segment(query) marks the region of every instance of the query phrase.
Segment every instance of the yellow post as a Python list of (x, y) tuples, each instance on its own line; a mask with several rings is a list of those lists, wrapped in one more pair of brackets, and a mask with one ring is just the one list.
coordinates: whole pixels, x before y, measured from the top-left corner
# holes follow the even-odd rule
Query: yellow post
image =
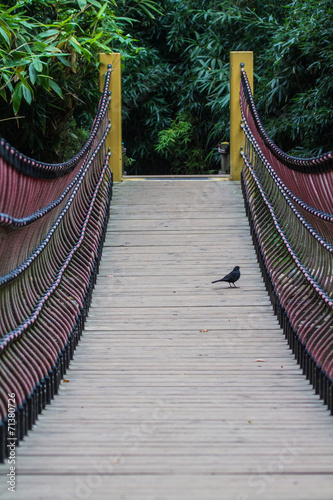
[(232, 180), (240, 180), (243, 161), (240, 152), (245, 143), (245, 137), (241, 125), (240, 96), (241, 64), (243, 64), (253, 92), (253, 52), (249, 51), (234, 51), (230, 53), (230, 174)]
[(104, 75), (107, 70), (108, 65), (112, 65), (111, 72), (112, 70), (109, 89), (112, 93), (111, 97), (111, 101), (109, 109), (109, 117), (111, 121), (111, 129), (106, 141), (107, 147), (111, 149), (110, 166), (113, 173), (113, 178), (115, 182), (122, 181), (122, 133), (121, 110), (121, 53), (111, 53), (109, 54), (99, 53), (100, 73), (100, 90), (103, 90), (104, 80)]

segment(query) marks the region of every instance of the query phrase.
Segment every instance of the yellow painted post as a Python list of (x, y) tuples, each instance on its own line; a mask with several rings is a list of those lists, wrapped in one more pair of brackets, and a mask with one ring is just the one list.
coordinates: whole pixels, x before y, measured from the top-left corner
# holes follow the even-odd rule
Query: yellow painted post
[(245, 143), (245, 137), (241, 125), (240, 96), (241, 64), (243, 64), (253, 92), (253, 51), (234, 51), (230, 53), (230, 170), (231, 180), (240, 180), (243, 161), (240, 152)]
[(107, 70), (107, 66), (111, 65), (112, 72), (111, 76), (109, 89), (112, 93), (111, 98), (111, 102), (109, 108), (109, 117), (111, 121), (111, 129), (106, 140), (107, 147), (111, 149), (110, 166), (113, 173), (113, 179), (115, 182), (122, 181), (122, 132), (121, 109), (121, 53), (111, 53), (109, 54), (99, 53), (100, 73), (100, 90), (103, 90), (104, 80), (104, 75)]

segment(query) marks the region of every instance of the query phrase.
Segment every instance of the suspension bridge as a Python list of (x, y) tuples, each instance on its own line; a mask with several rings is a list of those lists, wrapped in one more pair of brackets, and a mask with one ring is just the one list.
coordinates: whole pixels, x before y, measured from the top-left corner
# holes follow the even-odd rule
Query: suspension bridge
[[(58, 165), (41, 163), (25, 157), (1, 139), (0, 277), (1, 325), (0, 356), (0, 498), (39, 499), (221, 500), (286, 499), (332, 500), (333, 483), (333, 297), (333, 230), (333, 153), (310, 159), (290, 158), (271, 141), (261, 123), (251, 91), (246, 64), (233, 70), (238, 76), (237, 101), (244, 147), (236, 153), (243, 167), (240, 181), (224, 176), (186, 178), (132, 178), (116, 183), (107, 144), (111, 137), (108, 116), (112, 68), (107, 69), (98, 112), (86, 144), (72, 160)], [(225, 283), (212, 283), (237, 265), (241, 266), (241, 278), (232, 289)]]

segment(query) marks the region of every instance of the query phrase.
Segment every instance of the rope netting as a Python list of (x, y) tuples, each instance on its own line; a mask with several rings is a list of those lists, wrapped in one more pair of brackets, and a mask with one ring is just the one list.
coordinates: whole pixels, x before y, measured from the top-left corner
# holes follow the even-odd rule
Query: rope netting
[(81, 335), (98, 269), (106, 227), (112, 191), (112, 173), (109, 166), (110, 153), (106, 148), (105, 140), (110, 128), (108, 116), (108, 108), (111, 97), (108, 89), (112, 70), (108, 69), (97, 113), (88, 139), (79, 153), (69, 161), (61, 164), (48, 164), (35, 161), (23, 155), (1, 139), (0, 148), (0, 351), (0, 461), (8, 454), (6, 444), (8, 436), (19, 441), (28, 432), (44, 407), (54, 397)]
[(242, 153), (244, 164), (242, 174), (242, 184), (246, 208), (252, 234), (263, 276), (276, 313), (290, 345), (305, 374), (333, 413), (333, 151), (313, 159), (301, 159), (289, 156), (280, 150), (268, 136), (260, 120), (245, 71), (242, 67), (240, 95), (241, 99), (242, 125), (245, 135), (245, 147)]

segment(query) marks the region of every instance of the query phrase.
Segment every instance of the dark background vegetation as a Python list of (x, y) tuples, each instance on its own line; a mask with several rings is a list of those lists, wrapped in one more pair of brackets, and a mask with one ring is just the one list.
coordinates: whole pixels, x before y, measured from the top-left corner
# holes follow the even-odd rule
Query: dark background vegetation
[(98, 52), (121, 51), (123, 58), (123, 140), (126, 148), (125, 167), (128, 174), (189, 174), (214, 173), (219, 169), (218, 142), (229, 140), (229, 53), (233, 50), (250, 50), (254, 52), (255, 98), (262, 121), (274, 141), (285, 151), (298, 156), (313, 156), (332, 149), (333, 103), (333, 9), (331, 0), (162, 0), (156, 3), (151, 0), (26, 0), (12, 1), (0, 3), (0, 54), (1, 60), (0, 87), (0, 135), (25, 154), (46, 161), (55, 162), (70, 158), (86, 138), (96, 110), (98, 99)]

